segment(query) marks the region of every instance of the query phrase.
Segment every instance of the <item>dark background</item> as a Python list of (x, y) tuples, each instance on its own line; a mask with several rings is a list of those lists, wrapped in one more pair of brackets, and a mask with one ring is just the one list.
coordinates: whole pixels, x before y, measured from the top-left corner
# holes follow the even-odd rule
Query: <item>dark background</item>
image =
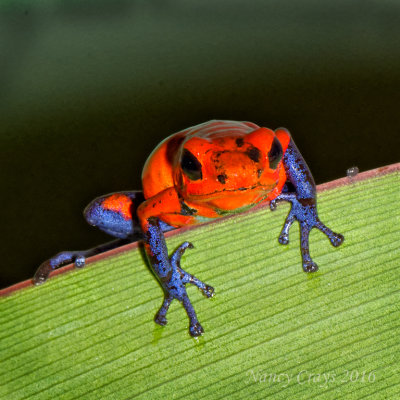
[(391, 1), (249, 0), (158, 1), (98, 0), (41, 1), (3, 0), (0, 5), (0, 85), (1, 211), (2, 251), (0, 283), (2, 287), (30, 277), (41, 262), (61, 250), (83, 249), (109, 240), (107, 236), (86, 225), (82, 215), (83, 208), (96, 196), (114, 191), (140, 188), (141, 168), (150, 151), (166, 136), (181, 129), (212, 119), (249, 120), (271, 128), (289, 127), (318, 184), (343, 176), (347, 168), (356, 164), (363, 171), (399, 161), (400, 3)]

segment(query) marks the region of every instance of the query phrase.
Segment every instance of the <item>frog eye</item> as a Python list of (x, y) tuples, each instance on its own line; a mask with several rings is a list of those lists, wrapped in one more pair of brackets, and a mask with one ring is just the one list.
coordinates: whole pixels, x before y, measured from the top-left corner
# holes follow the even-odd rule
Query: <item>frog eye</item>
[(184, 148), (182, 154), (181, 158), (180, 163), (182, 170), (187, 177), (192, 180), (197, 180), (202, 179), (202, 168), (201, 164), (198, 160), (191, 152)]
[(274, 137), (271, 147), (270, 151), (268, 153), (269, 164), (271, 169), (276, 169), (283, 156), (283, 150), (281, 144), (278, 139)]

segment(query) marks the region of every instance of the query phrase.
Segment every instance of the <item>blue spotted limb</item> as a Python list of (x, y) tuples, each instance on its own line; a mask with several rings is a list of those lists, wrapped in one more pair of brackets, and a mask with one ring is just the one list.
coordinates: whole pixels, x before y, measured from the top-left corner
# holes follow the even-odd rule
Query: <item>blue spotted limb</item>
[(189, 332), (191, 336), (196, 337), (203, 334), (204, 330), (199, 321), (192, 305), (186, 291), (186, 284), (190, 283), (198, 287), (206, 297), (211, 298), (214, 294), (214, 288), (204, 283), (194, 276), (183, 270), (180, 265), (180, 260), (186, 249), (194, 247), (190, 242), (184, 242), (169, 258), (162, 228), (159, 219), (155, 217), (150, 217), (147, 221), (147, 230), (145, 234), (145, 246), (151, 268), (161, 285), (164, 291), (164, 300), (162, 305), (155, 317), (155, 322), (160, 325), (167, 325), (166, 315), (173, 298), (181, 302), (189, 318)]
[[(95, 247), (87, 250), (71, 251), (63, 251), (42, 263), (37, 270), (33, 278), (33, 284), (38, 285), (43, 284), (48, 279), (50, 272), (61, 267), (69, 263), (74, 263), (75, 267), (80, 268), (84, 267), (86, 263), (86, 258), (112, 249), (142, 238), (141, 230), (136, 217), (132, 212), (145, 200), (141, 191), (122, 191), (98, 197), (91, 202), (85, 209), (83, 213), (86, 221), (91, 225), (118, 239)], [(167, 230), (172, 228), (164, 224), (163, 229)]]
[(64, 251), (43, 262), (37, 269), (33, 278), (33, 283), (36, 285), (40, 285), (47, 281), (49, 275), (52, 271), (72, 262), (76, 268), (83, 268), (86, 263), (86, 258), (96, 255), (131, 242), (131, 239), (124, 239), (120, 238), (87, 250), (73, 251)]
[(329, 239), (332, 245), (336, 247), (342, 244), (344, 240), (344, 236), (334, 232), (319, 220), (318, 215), (316, 201), (316, 190), (315, 183), (309, 168), (293, 141), (291, 138), (288, 148), (283, 157), (283, 162), (288, 180), (283, 189), (281, 194), (271, 201), (270, 206), (271, 210), (275, 210), (278, 201), (286, 201), (291, 203), (291, 208), (286, 219), (278, 240), (281, 244), (285, 245), (289, 243), (289, 230), (295, 220), (299, 221), (300, 227), (300, 246), (302, 258), (302, 265), (304, 272), (314, 272), (318, 270), (318, 265), (312, 260), (309, 250), (309, 235), (311, 230), (315, 227), (325, 234)]

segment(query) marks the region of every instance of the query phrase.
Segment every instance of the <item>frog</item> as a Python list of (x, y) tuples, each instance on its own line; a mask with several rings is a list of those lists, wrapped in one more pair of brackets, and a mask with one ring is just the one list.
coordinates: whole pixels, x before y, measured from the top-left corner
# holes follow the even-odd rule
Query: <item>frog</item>
[(84, 209), (84, 216), (88, 223), (115, 237), (115, 241), (88, 250), (62, 252), (42, 263), (32, 281), (38, 286), (46, 281), (51, 271), (71, 261), (79, 268), (85, 266), (86, 258), (122, 244), (137, 240), (142, 242), (151, 269), (158, 280), (164, 292), (163, 302), (154, 319), (157, 324), (166, 325), (169, 306), (175, 298), (183, 305), (189, 319), (189, 332), (192, 337), (201, 336), (204, 332), (186, 290), (186, 285), (190, 283), (198, 287), (206, 297), (211, 298), (215, 292), (214, 288), (184, 270), (181, 266), (181, 258), (185, 251), (195, 246), (190, 242), (184, 242), (169, 256), (164, 233), (181, 227), (200, 224), (245, 211), (264, 204), (274, 211), (280, 202), (288, 202), (291, 206), (278, 238), (280, 244), (285, 245), (289, 244), (289, 232), (293, 222), (298, 221), (300, 228), (300, 247), (302, 270), (308, 274), (318, 271), (318, 264), (310, 257), (309, 236), (313, 228), (320, 230), (335, 248), (344, 242), (344, 236), (331, 230), (319, 218), (317, 210), (316, 185), (309, 167), (295, 144), (289, 131), (285, 128), (269, 129), (247, 121), (213, 120), (182, 130), (167, 137), (152, 152), (145, 163), (142, 173), (142, 191), (125, 191), (112, 193), (96, 198)]

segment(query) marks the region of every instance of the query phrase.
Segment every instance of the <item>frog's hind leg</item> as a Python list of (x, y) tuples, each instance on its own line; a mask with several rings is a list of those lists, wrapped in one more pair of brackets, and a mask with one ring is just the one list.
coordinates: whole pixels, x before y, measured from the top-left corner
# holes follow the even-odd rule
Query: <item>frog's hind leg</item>
[[(139, 191), (124, 191), (107, 194), (94, 199), (84, 210), (84, 217), (89, 224), (96, 227), (110, 235), (118, 239), (95, 247), (91, 249), (79, 251), (67, 251), (61, 252), (41, 264), (34, 275), (33, 282), (36, 286), (42, 284), (48, 279), (50, 272), (61, 267), (69, 263), (74, 263), (77, 268), (81, 268), (85, 266), (86, 258), (101, 253), (142, 238), (142, 232), (136, 214), (137, 207), (144, 201), (143, 193)], [(162, 231), (172, 230), (171, 226), (163, 223)]]
[(127, 239), (117, 239), (87, 250), (75, 251), (67, 251), (61, 252), (42, 263), (37, 269), (33, 278), (33, 283), (36, 285), (41, 285), (47, 280), (51, 272), (70, 263), (74, 263), (76, 268), (81, 268), (85, 266), (87, 258), (101, 253), (118, 247), (131, 242), (131, 239), (125, 238)]

